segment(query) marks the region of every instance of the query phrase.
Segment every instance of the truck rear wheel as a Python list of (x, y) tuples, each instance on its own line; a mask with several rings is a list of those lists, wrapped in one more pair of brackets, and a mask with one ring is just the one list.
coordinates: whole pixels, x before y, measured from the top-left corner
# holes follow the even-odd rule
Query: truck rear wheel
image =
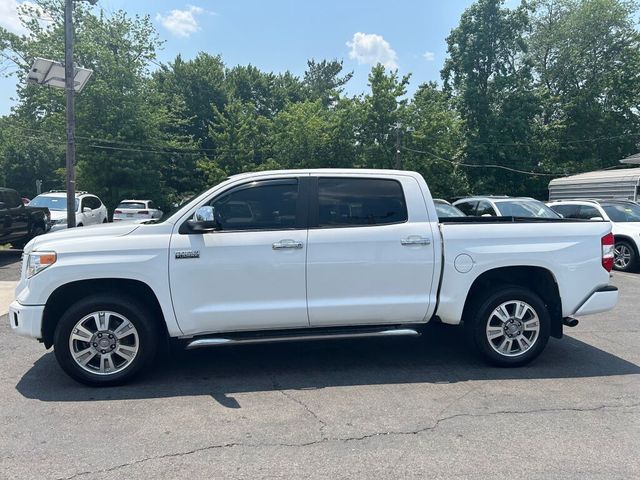
[(134, 299), (119, 295), (101, 294), (82, 299), (70, 307), (62, 316), (56, 328), (54, 336), (54, 351), (59, 364), (66, 373), (79, 382), (93, 386), (109, 386), (125, 383), (150, 365), (154, 359), (157, 351), (158, 333), (146, 308)]
[(491, 364), (504, 367), (514, 367), (524, 365), (536, 358), (544, 350), (550, 335), (550, 317), (544, 302), (537, 294), (525, 288), (514, 286), (506, 286), (493, 291), (486, 299), (477, 301), (471, 308), (465, 323), (465, 328), (472, 346)]

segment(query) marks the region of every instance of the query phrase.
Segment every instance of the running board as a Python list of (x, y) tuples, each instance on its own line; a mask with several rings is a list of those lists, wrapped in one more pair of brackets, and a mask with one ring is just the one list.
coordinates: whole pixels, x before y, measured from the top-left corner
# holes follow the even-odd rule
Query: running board
[(419, 332), (413, 329), (387, 329), (387, 330), (345, 333), (324, 333), (301, 335), (270, 336), (247, 338), (226, 338), (222, 337), (210, 338), (204, 338), (192, 341), (187, 345), (186, 349), (192, 349), (206, 347), (212, 347), (232, 345), (242, 345), (281, 342), (318, 340), (363, 338), (397, 336), (420, 336)]

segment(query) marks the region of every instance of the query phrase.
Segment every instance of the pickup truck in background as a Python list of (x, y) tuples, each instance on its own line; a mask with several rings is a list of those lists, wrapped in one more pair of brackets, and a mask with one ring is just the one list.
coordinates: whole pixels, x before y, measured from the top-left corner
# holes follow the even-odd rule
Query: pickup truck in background
[(10, 243), (12, 247), (20, 249), (31, 239), (48, 231), (50, 227), (50, 213), (48, 208), (25, 206), (22, 198), (17, 191), (9, 188), (0, 188), (0, 244)]
[(425, 324), (435, 321), (453, 325), (462, 324), (470, 343), (484, 359), (498, 366), (518, 366), (530, 362), (543, 351), (550, 336), (562, 338), (563, 325), (575, 325), (574, 317), (606, 311), (615, 306), (619, 292), (608, 283), (613, 262), (613, 238), (609, 222), (501, 217), (470, 217), (439, 221), (427, 184), (418, 173), (400, 171), (339, 169), (260, 172), (237, 175), (203, 193), (160, 222), (151, 224), (123, 224), (69, 230), (34, 239), (26, 246), (21, 279), (7, 318), (15, 332), (41, 340), (47, 349), (53, 346), (58, 363), (72, 378), (92, 386), (123, 383), (153, 363), (156, 352), (170, 341), (191, 348), (302, 340), (420, 335)]

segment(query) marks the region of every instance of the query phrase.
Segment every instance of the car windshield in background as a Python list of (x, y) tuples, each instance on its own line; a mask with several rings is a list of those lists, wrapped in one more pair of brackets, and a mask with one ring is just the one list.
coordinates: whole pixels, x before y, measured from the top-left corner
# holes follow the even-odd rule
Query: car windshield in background
[(462, 217), (467, 216), (457, 208), (451, 205), (442, 203), (435, 203), (436, 212), (439, 218)]
[(603, 204), (601, 205), (612, 222), (640, 222), (640, 205), (626, 204)]
[(137, 209), (135, 210), (142, 209), (146, 209), (146, 207), (144, 203), (138, 202), (122, 202), (115, 208), (120, 209)]
[(556, 219), (561, 217), (551, 209), (541, 202), (534, 200), (515, 200), (511, 201), (504, 201), (496, 202), (496, 206), (503, 217), (504, 216), (522, 217), (545, 218), (549, 218)]
[[(60, 196), (46, 196), (40, 195), (35, 198), (30, 202), (29, 206), (40, 207), (46, 207), (50, 210), (55, 211), (66, 211), (66, 197)], [(78, 198), (75, 201), (75, 209), (78, 210)]]

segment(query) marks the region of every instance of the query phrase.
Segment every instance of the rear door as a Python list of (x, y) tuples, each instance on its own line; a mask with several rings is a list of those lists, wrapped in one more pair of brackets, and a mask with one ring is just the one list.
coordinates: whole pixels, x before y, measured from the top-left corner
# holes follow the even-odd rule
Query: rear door
[(417, 181), (411, 176), (379, 177), (320, 176), (311, 178), (316, 180), (311, 195), (310, 218), (307, 259), (307, 291), (309, 318), (311, 327), (336, 325), (402, 323), (423, 321), (428, 309), (435, 262), (433, 240), (422, 193)]

